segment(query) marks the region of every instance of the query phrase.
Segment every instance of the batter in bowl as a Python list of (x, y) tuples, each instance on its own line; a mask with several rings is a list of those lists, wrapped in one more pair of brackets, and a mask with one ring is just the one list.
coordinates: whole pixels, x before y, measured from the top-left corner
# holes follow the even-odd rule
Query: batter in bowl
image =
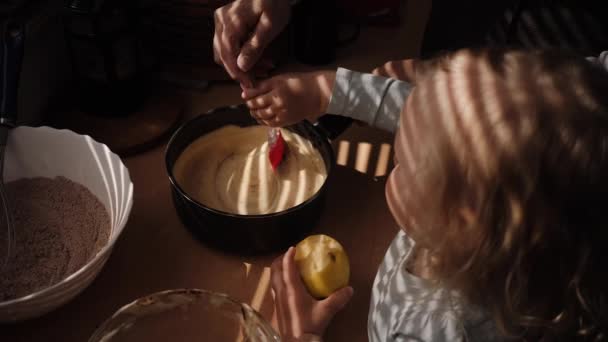
[(234, 214), (249, 215), (274, 213), (299, 205), (314, 195), (325, 181), (327, 174), (323, 158), (311, 142), (297, 134), (285, 129), (280, 130), (287, 144), (287, 151), (284, 159), (277, 170), (273, 171), (268, 158), (268, 128), (263, 126), (240, 127), (231, 125), (220, 128), (197, 139), (184, 150), (176, 162), (173, 172), (178, 183), (191, 198), (211, 208)]

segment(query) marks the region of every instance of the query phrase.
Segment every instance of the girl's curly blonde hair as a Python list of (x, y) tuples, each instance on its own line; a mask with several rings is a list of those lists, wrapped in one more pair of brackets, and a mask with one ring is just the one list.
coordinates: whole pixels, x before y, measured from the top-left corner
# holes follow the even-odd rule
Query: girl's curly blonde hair
[[(442, 285), (458, 290), (468, 302), (486, 309), (504, 335), (530, 340), (608, 340), (608, 73), (577, 56), (559, 51), (522, 51), (490, 49), (460, 52), (437, 59), (421, 67), (419, 83), (454, 82), (448, 89), (456, 93), (451, 96), (470, 96), (472, 103), (466, 108), (473, 112), (483, 130), (476, 137), (456, 137), (460, 131), (437, 124), (435, 143), (429, 149), (435, 172), (427, 172), (418, 180), (434, 184), (432, 213), (447, 213), (429, 232), (438, 243), (432, 251), (436, 261), (431, 271)], [(423, 116), (447, 106), (427, 104), (419, 106)], [(454, 106), (453, 111), (462, 110), (462, 106)]]

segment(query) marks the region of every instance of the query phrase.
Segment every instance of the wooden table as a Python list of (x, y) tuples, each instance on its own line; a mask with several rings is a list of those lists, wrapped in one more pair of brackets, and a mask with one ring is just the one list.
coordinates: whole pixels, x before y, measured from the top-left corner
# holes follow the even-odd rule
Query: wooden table
[[(170, 190), (164, 164), (164, 145), (150, 151), (125, 160), (135, 186), (133, 208), (129, 221), (108, 262), (95, 282), (75, 299), (61, 308), (40, 318), (16, 324), (0, 326), (0, 341), (86, 341), (98, 325), (123, 305), (137, 298), (157, 291), (175, 288), (199, 288), (226, 293), (238, 300), (249, 303), (268, 319), (272, 318), (274, 310), (270, 290), (270, 272), (268, 267), (276, 255), (251, 258), (230, 256), (208, 248), (195, 241), (179, 220), (171, 201)], [(371, 128), (355, 125), (334, 142), (339, 162), (334, 180), (329, 186), (325, 212), (315, 232), (327, 233), (341, 241), (350, 256), (351, 268), (351, 283), (355, 290), (355, 295), (351, 303), (334, 320), (327, 332), (327, 341), (367, 341), (367, 317), (371, 287), (377, 268), (390, 241), (398, 229), (387, 208), (384, 196), (385, 175), (390, 166), (385, 163), (385, 159), (392, 160), (392, 151), (388, 150), (392, 142), (390, 135)], [(361, 71), (368, 71), (388, 60), (416, 56), (429, 7), (428, 1), (408, 1), (404, 9), (404, 23), (400, 29), (364, 29), (358, 42), (338, 51), (338, 65)], [(188, 118), (215, 107), (238, 103), (240, 90), (235, 84), (218, 84), (200, 93), (190, 92), (183, 94)], [(282, 71), (310, 69), (299, 65), (282, 67)]]

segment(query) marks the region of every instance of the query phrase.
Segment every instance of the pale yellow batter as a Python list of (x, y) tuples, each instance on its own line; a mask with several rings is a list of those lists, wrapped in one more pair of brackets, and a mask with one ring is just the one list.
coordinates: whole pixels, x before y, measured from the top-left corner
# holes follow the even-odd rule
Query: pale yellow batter
[(322, 157), (309, 141), (294, 133), (284, 129), (281, 132), (288, 146), (285, 157), (278, 169), (273, 171), (268, 158), (268, 128), (263, 126), (238, 127), (234, 126), (225, 126), (199, 138), (189, 145), (178, 158), (173, 171), (178, 184), (194, 199), (211, 208), (235, 214), (264, 214), (282, 211), (302, 203), (314, 195), (325, 181), (327, 174)]

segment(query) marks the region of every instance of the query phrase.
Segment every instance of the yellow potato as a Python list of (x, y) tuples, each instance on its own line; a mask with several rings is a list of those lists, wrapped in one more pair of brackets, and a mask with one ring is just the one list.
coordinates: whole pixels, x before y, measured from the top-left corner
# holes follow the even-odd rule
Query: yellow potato
[(318, 299), (325, 298), (337, 290), (348, 285), (350, 273), (350, 269), (348, 257), (342, 246), (334, 239), (326, 235), (311, 235), (297, 244), (296, 249), (295, 260), (304, 283), (312, 296)]

